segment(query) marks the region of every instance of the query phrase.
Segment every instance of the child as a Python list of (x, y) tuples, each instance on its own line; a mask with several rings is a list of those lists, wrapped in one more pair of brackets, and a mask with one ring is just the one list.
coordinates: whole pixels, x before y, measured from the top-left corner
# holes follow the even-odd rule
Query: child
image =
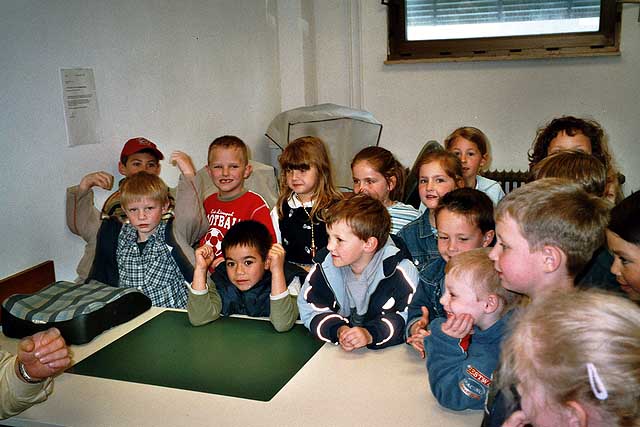
[[(143, 171), (128, 177), (123, 183), (120, 190), (121, 203), (129, 222), (123, 225), (117, 218), (113, 217), (103, 221), (97, 233), (96, 255), (88, 279), (119, 287), (137, 287), (150, 298), (154, 307), (185, 308), (187, 300), (187, 288), (185, 284), (192, 281), (193, 273), (194, 255), (191, 245), (197, 240), (198, 230), (190, 228), (192, 221), (178, 210), (175, 219), (163, 220), (163, 215), (169, 210), (168, 188), (158, 176)], [(183, 193), (179, 187), (177, 209), (184, 205), (189, 205), (198, 199), (194, 191)], [(195, 173), (192, 167), (190, 174), (192, 180)], [(182, 197), (191, 196), (187, 199)]]
[[(93, 186), (109, 190), (113, 187), (114, 177), (106, 171), (92, 172), (83, 177), (79, 185), (68, 188), (66, 195), (66, 212), (67, 226), (71, 232), (83, 238), (86, 242), (84, 254), (77, 268), (78, 277), (77, 282), (84, 282), (89, 274), (89, 270), (94, 260), (96, 237), (95, 232), (87, 233), (87, 230), (93, 230), (93, 227), (86, 225), (116, 216), (121, 222), (126, 222), (126, 215), (121, 207), (119, 189), (110, 195), (99, 212), (94, 205), (93, 194)], [(137, 137), (128, 140), (123, 147), (118, 165), (118, 171), (126, 178), (140, 171), (144, 171), (156, 175), (160, 174), (160, 162), (164, 157), (155, 144), (144, 137)], [(170, 195), (170, 208), (165, 217), (166, 220), (171, 216), (175, 203), (174, 198)], [(119, 182), (119, 188), (124, 179)]]
[(229, 229), (239, 221), (252, 219), (262, 223), (267, 227), (275, 242), (276, 238), (271, 221), (267, 204), (261, 196), (254, 192), (245, 190), (243, 181), (251, 174), (251, 167), (248, 163), (248, 151), (244, 142), (236, 136), (225, 135), (217, 138), (210, 144), (208, 151), (208, 164), (207, 168), (210, 178), (219, 191), (204, 199), (204, 208), (209, 224), (208, 232), (201, 240), (200, 245), (207, 244), (215, 249), (214, 256), (221, 261), (222, 252), (221, 243)]
[[(497, 207), (495, 215), (497, 243), (489, 254), (502, 281), (502, 286), (509, 290), (528, 296), (533, 302), (555, 291), (566, 292), (573, 289), (575, 276), (581, 271), (604, 240), (604, 232), (608, 219), (608, 202), (585, 192), (578, 184), (555, 178), (545, 178), (525, 185), (507, 194)], [(483, 426), (500, 426), (504, 421), (507, 410), (502, 393), (487, 401)]]
[(440, 301), (448, 316), (434, 319), (429, 326), (429, 333), (424, 339), (430, 388), (441, 405), (451, 410), (482, 409), (491, 380), (492, 375), (497, 366), (500, 346), (507, 324), (509, 311), (520, 296), (501, 287), (499, 277), (493, 266), (493, 262), (488, 258), (489, 248), (469, 250), (450, 259), (445, 270), (445, 292)]
[(606, 188), (607, 178), (607, 173), (605, 165), (596, 157), (590, 154), (580, 151), (571, 150), (557, 152), (546, 157), (532, 167), (531, 174), (531, 179), (536, 180), (544, 178), (563, 178), (576, 182), (582, 186), (585, 191), (598, 197), (604, 197)]
[(640, 302), (640, 223), (638, 219), (640, 215), (640, 192), (636, 192), (626, 198), (611, 211), (611, 219), (606, 232), (607, 244), (614, 257), (614, 261), (611, 267), (611, 271), (615, 276), (621, 288), (633, 301)]
[(408, 309), (407, 332), (408, 337), (407, 342), (413, 346), (424, 359), (424, 340), (429, 322), (438, 317), (446, 317), (445, 310), (439, 301), (444, 292), (445, 266), (453, 256), (471, 249), (490, 246), (494, 238), (493, 202), (484, 192), (469, 188), (461, 188), (448, 193), (443, 197), (435, 211), (438, 238), (437, 245), (441, 256), (427, 268), (420, 272), (420, 282)]
[(246, 220), (237, 223), (230, 228), (222, 243), (223, 262), (217, 266), (212, 276), (213, 284), (207, 285), (207, 271), (214, 259), (214, 250), (210, 245), (204, 245), (196, 250), (196, 265), (193, 282), (190, 288), (187, 308), (190, 321), (195, 327), (215, 320), (221, 315), (241, 314), (256, 317), (268, 316), (275, 329), (280, 332), (287, 331), (292, 328), (298, 316), (298, 309), (295, 299), (307, 272), (290, 263), (285, 262), (285, 252), (280, 244), (272, 244), (271, 234), (261, 222)]
[(518, 427), (526, 425), (541, 426), (616, 427), (640, 425), (640, 309), (631, 302), (610, 294), (590, 290), (569, 292), (554, 296), (544, 301), (536, 301), (517, 318), (513, 331), (504, 344), (500, 377), (506, 385), (516, 384), (521, 398), (521, 410), (515, 412), (503, 426)]
[(404, 240), (419, 271), (423, 270), (440, 257), (437, 246), (435, 218), (435, 209), (443, 196), (454, 189), (464, 187), (464, 181), (462, 175), (462, 167), (459, 159), (454, 155), (446, 151), (430, 151), (421, 156), (416, 162), (418, 166), (418, 189), (421, 202), (426, 209), (421, 216), (404, 227), (397, 235)]
[(618, 179), (618, 175), (604, 137), (604, 132), (601, 126), (595, 121), (568, 116), (553, 119), (545, 126), (538, 130), (532, 146), (528, 154), (530, 171), (539, 162), (550, 154), (566, 150), (581, 151), (593, 155), (603, 163), (607, 171), (607, 188), (605, 192), (607, 199), (614, 203), (622, 197)]
[(408, 259), (404, 259), (400, 251), (389, 237), (390, 219), (388, 212), (381, 202), (366, 195), (360, 194), (336, 203), (327, 210), (325, 217), (329, 239), (327, 247), (319, 252), (316, 258), (318, 262), (311, 270), (298, 297), (298, 302), (301, 319), (313, 335), (325, 341), (340, 344), (343, 350), (350, 351), (366, 346), (372, 349), (378, 349), (402, 343), (404, 334), (407, 304), (413, 295), (418, 278), (417, 270)]
[(485, 192), (491, 199), (495, 206), (503, 198), (505, 194), (499, 183), (484, 177), (478, 174), (481, 169), (488, 164), (489, 158), (488, 150), (489, 142), (485, 134), (480, 130), (474, 127), (461, 127), (452, 132), (444, 141), (446, 150), (453, 152), (461, 160), (464, 178), (466, 187), (473, 188)]
[(372, 146), (362, 149), (352, 160), (351, 167), (354, 187), (353, 188), (354, 193), (364, 193), (381, 201), (390, 214), (392, 223), (391, 234), (396, 234), (407, 224), (420, 216), (419, 211), (413, 207), (398, 201), (403, 198), (406, 178), (405, 168), (396, 159), (391, 152), (381, 147)]
[(332, 169), (327, 151), (323, 142), (318, 137), (306, 136), (297, 139), (288, 144), (279, 158), (280, 168), (280, 194), (276, 207), (271, 211), (271, 216), (278, 240), (286, 251), (287, 260), (309, 269), (315, 254), (327, 245), (327, 232), (320, 213), (342, 197), (334, 185)]
[[(579, 151), (561, 151), (547, 157), (536, 164), (532, 170), (532, 179), (535, 180), (547, 177), (563, 178), (579, 183), (585, 191), (598, 197), (604, 198), (607, 179), (605, 166), (595, 156)], [(575, 278), (575, 286), (583, 288), (597, 287), (601, 289), (615, 291), (619, 289), (615, 276), (609, 271), (614, 258), (603, 244), (594, 254), (583, 270)]]

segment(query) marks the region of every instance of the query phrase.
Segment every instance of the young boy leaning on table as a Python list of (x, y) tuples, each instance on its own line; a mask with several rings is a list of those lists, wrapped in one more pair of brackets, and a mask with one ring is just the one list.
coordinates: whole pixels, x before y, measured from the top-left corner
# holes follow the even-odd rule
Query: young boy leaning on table
[(511, 309), (520, 301), (520, 295), (502, 288), (498, 272), (494, 269), (493, 262), (488, 256), (490, 248), (479, 248), (470, 250), (454, 256), (447, 262), (445, 272), (445, 291), (440, 300), (448, 317), (438, 317), (428, 324), (428, 332), (424, 338), (428, 375), (431, 390), (440, 404), (451, 410), (482, 409), (494, 371), (497, 369), (501, 343), (506, 333), (508, 323), (511, 316)]
[(408, 304), (415, 291), (418, 280), (418, 272), (412, 262), (405, 258), (389, 236), (391, 224), (389, 213), (381, 202), (363, 193), (348, 199), (340, 201), (329, 207), (324, 215), (329, 237), (328, 245), (315, 256), (313, 266), (298, 297), (298, 303), (301, 319), (312, 334), (325, 341), (339, 344), (347, 352), (363, 347), (378, 349), (403, 343)]
[(253, 220), (239, 221), (229, 229), (222, 241), (221, 250), (224, 261), (217, 265), (211, 277), (213, 283), (207, 283), (207, 273), (215, 258), (215, 248), (205, 244), (196, 250), (196, 265), (193, 282), (189, 287), (188, 303), (187, 308), (190, 322), (195, 326), (205, 324), (217, 319), (222, 315), (240, 314), (255, 317), (269, 316), (271, 322), (277, 331), (282, 332), (290, 330), (298, 317), (298, 309), (295, 299), (307, 272), (294, 264), (285, 261), (285, 251), (281, 244), (273, 244), (271, 234), (264, 224)]

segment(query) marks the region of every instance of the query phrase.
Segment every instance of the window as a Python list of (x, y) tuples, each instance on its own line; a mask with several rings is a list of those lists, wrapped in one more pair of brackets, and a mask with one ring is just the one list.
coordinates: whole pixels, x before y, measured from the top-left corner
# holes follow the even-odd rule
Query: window
[(619, 55), (620, 24), (621, 14), (615, 0), (433, 0), (391, 0), (386, 3), (388, 7), (388, 63), (409, 61), (513, 59), (558, 56)]

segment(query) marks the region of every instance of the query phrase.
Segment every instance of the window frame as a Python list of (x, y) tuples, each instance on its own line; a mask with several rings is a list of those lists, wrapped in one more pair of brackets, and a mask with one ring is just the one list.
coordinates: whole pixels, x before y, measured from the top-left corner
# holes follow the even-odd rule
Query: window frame
[(479, 38), (435, 40), (425, 41), (409, 41), (406, 37), (406, 9), (404, 0), (389, 0), (383, 3), (387, 6), (388, 47), (386, 63), (466, 61), (524, 59), (538, 58), (591, 56), (608, 56), (620, 54), (620, 37), (622, 5), (613, 0), (601, 0), (601, 29), (597, 32), (556, 34)]

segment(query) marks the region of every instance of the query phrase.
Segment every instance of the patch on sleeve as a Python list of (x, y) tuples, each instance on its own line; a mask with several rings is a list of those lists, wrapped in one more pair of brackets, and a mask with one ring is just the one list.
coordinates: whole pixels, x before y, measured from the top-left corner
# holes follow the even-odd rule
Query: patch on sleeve
[(467, 367), (467, 374), (468, 374), (476, 380), (486, 387), (488, 387), (491, 385), (492, 381), (490, 377), (488, 377), (478, 370), (469, 364)]
[(482, 400), (486, 394), (487, 388), (492, 384), (492, 380), (474, 367), (468, 364), (466, 371), (467, 375), (459, 383), (459, 387), (464, 394), (475, 400)]
[(464, 394), (471, 398), (475, 400), (481, 400), (484, 393), (484, 389), (479, 383), (468, 377), (466, 377), (459, 382), (459, 387)]

